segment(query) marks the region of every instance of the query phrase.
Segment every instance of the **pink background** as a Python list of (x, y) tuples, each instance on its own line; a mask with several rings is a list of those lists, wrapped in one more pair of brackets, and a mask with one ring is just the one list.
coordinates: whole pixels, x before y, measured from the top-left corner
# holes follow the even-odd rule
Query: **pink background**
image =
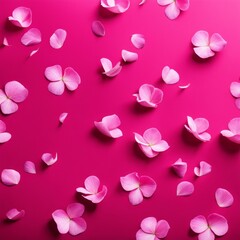
[[(22, 83), (29, 91), (29, 97), (19, 105), (19, 111), (9, 116), (1, 116), (13, 138), (0, 146), (0, 171), (6, 168), (13, 168), (21, 173), (21, 180), (18, 186), (10, 187), (0, 184), (0, 240), (61, 240), (74, 239), (70, 234), (59, 235), (51, 216), (52, 212), (57, 209), (65, 209), (69, 203), (79, 201), (85, 204), (86, 210), (83, 216), (88, 224), (87, 231), (75, 238), (85, 240), (133, 240), (143, 218), (151, 216), (168, 221), (171, 227), (167, 239), (172, 240), (198, 239), (196, 235), (190, 231), (189, 224), (191, 219), (199, 214), (208, 215), (214, 212), (221, 214), (227, 218), (229, 225), (229, 231), (222, 239), (240, 239), (239, 223), (240, 199), (239, 191), (240, 147), (229, 142), (220, 136), (220, 131), (227, 128), (228, 122), (239, 114), (229, 90), (230, 82), (239, 80), (240, 46), (239, 20), (240, 0), (192, 0), (189, 11), (183, 13), (174, 22), (167, 19), (164, 13), (164, 7), (159, 6), (156, 0), (149, 0), (142, 6), (138, 6), (139, 0), (132, 1), (128, 11), (120, 15), (106, 14), (100, 6), (100, 0), (1, 0), (0, 29), (0, 38), (6, 37), (13, 46), (0, 49), (0, 64), (1, 68), (0, 89), (9, 81), (16, 80)], [(44, 77), (45, 68), (59, 63), (63, 68), (71, 66), (81, 75), (82, 83), (74, 93), (66, 92), (57, 98), (47, 90), (48, 81)], [(145, 199), (139, 206), (133, 206), (129, 203), (128, 194), (121, 187), (119, 178), (136, 170), (141, 175), (150, 175), (157, 183), (157, 190), (151, 199)], [(28, 29), (15, 29), (6, 19), (18, 5), (31, 8), (33, 13), (33, 22), (31, 26), (41, 29), (43, 40), (39, 46), (25, 47), (20, 42), (21, 37)], [(224, 50), (211, 59), (203, 61), (194, 56), (191, 43), (191, 38), (197, 30), (206, 30), (211, 34), (218, 31), (228, 43)], [(169, 143), (170, 149), (153, 159), (146, 159), (134, 141), (133, 131), (141, 134), (149, 127), (157, 127), (165, 140)], [(75, 192), (76, 188), (82, 186), (85, 178), (90, 175), (96, 175), (108, 188), (108, 193), (103, 202), (96, 206), (84, 201)], [(112, 60), (114, 64), (121, 59), (121, 49), (139, 52), (139, 61), (124, 65), (122, 72), (114, 79), (105, 79), (101, 74), (100, 58), (106, 57)], [(157, 109), (149, 110), (138, 106), (133, 95), (143, 83), (152, 84), (164, 90), (164, 99)], [(202, 144), (196, 141), (184, 130), (187, 115), (194, 117), (206, 117), (210, 123), (209, 132), (212, 136), (212, 141)], [(103, 137), (94, 127), (93, 122), (114, 113), (121, 118), (124, 137), (114, 140)], [(217, 206), (214, 195), (218, 187), (226, 188), (233, 194), (235, 201), (231, 208), (222, 209)], [(57, 28), (67, 29), (68, 35), (63, 49), (55, 50), (50, 47), (49, 38)], [(161, 79), (161, 71), (166, 64), (179, 72), (181, 79), (179, 83), (174, 85), (164, 85)], [(191, 197), (176, 197), (176, 185), (183, 180), (194, 182), (195, 192)], [(170, 166), (180, 157), (188, 163), (188, 171), (184, 179), (179, 179), (170, 170)], [(18, 222), (10, 223), (5, 220), (5, 213), (12, 208), (25, 209), (26, 216)], [(206, 161), (212, 165), (212, 173), (200, 178), (194, 177), (193, 169), (202, 161)], [(56, 164), (48, 168), (43, 167), (40, 156), (45, 152), (58, 153), (59, 159)], [(92, 20), (101, 20), (106, 29), (106, 36), (102, 38), (95, 37), (91, 30)], [(142, 50), (135, 49), (131, 43), (130, 38), (133, 33), (145, 34), (146, 44)], [(35, 162), (37, 166), (37, 174), (33, 175), (23, 172), (23, 163), (28, 160)], [(69, 116), (60, 128), (58, 121), (61, 112), (68, 112)], [(192, 84), (187, 90), (180, 90), (178, 85)], [(38, 54), (28, 58), (30, 52), (40, 47)]]

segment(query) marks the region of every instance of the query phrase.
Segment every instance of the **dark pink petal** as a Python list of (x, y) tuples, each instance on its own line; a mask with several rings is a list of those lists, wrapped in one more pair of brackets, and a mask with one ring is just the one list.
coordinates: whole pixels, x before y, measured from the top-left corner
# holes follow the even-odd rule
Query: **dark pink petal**
[(23, 35), (21, 39), (21, 43), (26, 46), (28, 46), (38, 44), (41, 42), (41, 33), (39, 29), (35, 28), (31, 28), (30, 30)]
[(212, 168), (212, 166), (206, 162), (205, 161), (201, 161), (200, 164), (200, 166), (199, 167), (195, 167), (194, 170), (195, 175), (199, 177), (202, 176), (203, 176), (211, 172)]
[(57, 29), (50, 38), (50, 44), (52, 48), (56, 49), (60, 49), (63, 45), (65, 41), (67, 36), (67, 32), (65, 30), (61, 29)]
[(214, 56), (215, 54), (210, 48), (209, 46), (204, 46), (206, 47), (197, 47), (193, 48), (194, 52), (201, 58), (204, 59)]
[(208, 224), (211, 230), (218, 236), (222, 236), (226, 234), (228, 230), (228, 223), (226, 218), (221, 215), (214, 213), (212, 214), (210, 214), (207, 219), (208, 219)]
[(31, 9), (24, 7), (19, 7), (15, 9), (14, 9), (11, 16), (8, 17), (9, 21), (16, 26), (20, 27), (25, 28), (30, 26), (32, 22), (32, 13)]
[(28, 95), (28, 91), (20, 82), (16, 81), (11, 81), (7, 83), (6, 82), (5, 88), (5, 92), (9, 99), (10, 99), (17, 103), (23, 102), (27, 97)]
[(120, 177), (121, 186), (122, 186), (125, 191), (131, 191), (137, 189), (135, 188), (139, 188), (140, 184), (140, 178), (138, 174), (139, 173), (134, 172), (132, 173), (131, 173), (123, 177)]
[(10, 210), (6, 213), (6, 217), (10, 220), (11, 220), (15, 221), (20, 219), (24, 217), (25, 213), (25, 212), (24, 210), (18, 211), (18, 210), (14, 208)]
[(70, 219), (77, 218), (82, 216), (85, 210), (85, 208), (83, 204), (79, 203), (72, 203), (68, 205), (67, 208), (67, 213)]
[(89, 195), (82, 196), (85, 198), (96, 204), (101, 202), (105, 197), (107, 193), (108, 190), (106, 186), (104, 185), (103, 184), (102, 190), (97, 193)]
[(59, 233), (64, 234), (65, 234), (69, 231), (70, 225), (70, 221), (69, 217), (65, 211), (60, 209), (61, 210), (57, 210), (52, 213), (52, 216), (54, 220), (57, 225), (57, 230), (58, 228)]
[(172, 167), (177, 175), (178, 176), (181, 178), (183, 178), (185, 175), (187, 171), (187, 163), (182, 161), (182, 160), (180, 157), (173, 165), (172, 163)]
[(1, 179), (4, 184), (9, 186), (16, 185), (20, 182), (20, 177), (21, 179), (20, 173), (15, 170), (11, 169), (4, 169), (1, 174)]
[(62, 72), (62, 67), (59, 65), (55, 65), (53, 66), (47, 67), (45, 70), (45, 77), (50, 81), (58, 81), (62, 80), (63, 77)]
[(176, 2), (174, 2), (172, 3), (166, 7), (165, 11), (165, 15), (171, 20), (172, 20), (176, 19), (179, 15), (180, 14), (180, 10), (177, 5)]
[(233, 195), (227, 190), (222, 188), (218, 188), (215, 193), (215, 195), (216, 201), (219, 207), (228, 207), (232, 205), (234, 201)]
[(9, 99), (5, 100), (1, 105), (1, 109), (2, 113), (7, 114), (11, 114), (17, 111), (18, 109), (18, 105), (16, 103)]
[(139, 49), (143, 48), (145, 44), (145, 39), (144, 35), (140, 34), (133, 34), (131, 38), (131, 41), (134, 46), (135, 47)]
[(62, 125), (63, 123), (67, 117), (68, 115), (68, 113), (64, 112), (60, 114), (59, 119), (59, 121)]
[(157, 221), (155, 217), (148, 217), (144, 219), (143, 219), (141, 223), (141, 229), (146, 233), (155, 234), (156, 226), (157, 228)]
[(191, 40), (193, 45), (197, 47), (207, 47), (209, 44), (209, 35), (207, 31), (199, 30), (201, 31), (196, 32), (193, 36)]
[(156, 190), (157, 185), (155, 181), (150, 177), (146, 176), (141, 176), (140, 179), (140, 189), (143, 195), (143, 196), (148, 198), (152, 196)]
[(58, 157), (57, 152), (54, 158), (53, 155), (50, 153), (44, 153), (41, 158), (44, 163), (49, 166), (55, 164), (58, 159)]
[(229, 122), (228, 126), (231, 132), (235, 134), (240, 134), (240, 118), (234, 118)]
[(101, 6), (114, 13), (122, 13), (128, 10), (128, 9), (130, 5), (130, 0), (113, 0), (115, 1), (109, 0), (101, 0)]
[(24, 164), (24, 171), (31, 174), (36, 174), (36, 168), (34, 163), (30, 161), (26, 161)]
[(237, 98), (239, 98), (240, 96), (240, 82), (232, 82), (230, 86), (230, 91), (233, 96)]
[(211, 49), (212, 50), (216, 52), (218, 52), (222, 50), (227, 43), (222, 37), (220, 34), (216, 33), (215, 33), (211, 36), (210, 40), (210, 44), (209, 45)]
[(101, 37), (105, 36), (105, 30), (104, 26), (101, 21), (93, 21), (92, 26), (92, 30), (95, 35)]
[(191, 182), (185, 181), (181, 182), (180, 182), (177, 187), (177, 196), (187, 196), (191, 195), (194, 191), (194, 186)]
[(136, 234), (136, 240), (157, 240), (159, 239), (156, 239), (155, 235), (153, 234), (146, 233), (140, 229)]
[(201, 233), (207, 230), (208, 229), (208, 225), (207, 221), (205, 217), (201, 215), (199, 215), (197, 216), (191, 220), (190, 224), (190, 228), (196, 233)]
[(207, 119), (203, 118), (197, 118), (194, 120), (196, 127), (197, 133), (200, 133), (198, 134), (205, 132), (209, 127), (209, 123)]
[(143, 200), (143, 196), (141, 191), (138, 187), (137, 189), (133, 190), (129, 193), (129, 200), (132, 205), (136, 205), (140, 204)]
[(134, 62), (138, 60), (138, 54), (134, 52), (131, 52), (126, 50), (122, 50), (122, 59), (126, 62), (130, 62), (128, 63), (133, 62)]
[(61, 79), (61, 81), (57, 81), (49, 83), (48, 86), (48, 90), (55, 95), (57, 95), (58, 96), (63, 94), (65, 87), (64, 83)]
[(173, 69), (171, 69), (167, 66), (165, 66), (162, 71), (162, 77), (163, 81), (167, 84), (174, 84), (178, 82), (180, 78), (178, 73)]
[(93, 194), (97, 193), (100, 185), (100, 181), (98, 177), (94, 176), (90, 176), (86, 178), (84, 182), (84, 183), (86, 190)]
[(73, 91), (77, 89), (79, 84), (81, 83), (81, 79), (79, 75), (73, 68), (69, 67), (65, 69), (63, 78), (62, 79), (66, 86), (68, 90)]
[(157, 3), (162, 6), (165, 6), (170, 4), (174, 2), (174, 0), (157, 0)]
[(155, 232), (156, 237), (160, 239), (165, 238), (167, 235), (169, 231), (170, 227), (169, 223), (165, 220), (161, 220), (159, 221), (158, 221)]
[(212, 232), (210, 228), (208, 228), (208, 229), (198, 235), (198, 240), (215, 240), (215, 236), (213, 232)]
[(190, 1), (191, 0), (176, 0), (176, 3), (179, 9), (183, 11), (185, 11), (189, 9)]
[(75, 218), (70, 221), (69, 233), (74, 236), (75, 236), (86, 231), (87, 227), (86, 221), (82, 218)]

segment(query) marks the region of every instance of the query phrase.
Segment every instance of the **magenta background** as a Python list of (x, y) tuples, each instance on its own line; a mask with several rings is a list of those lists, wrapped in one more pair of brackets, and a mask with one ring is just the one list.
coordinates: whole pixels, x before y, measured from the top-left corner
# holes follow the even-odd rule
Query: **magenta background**
[[(172, 240), (178, 239), (185, 240), (198, 238), (189, 230), (189, 221), (198, 214), (207, 215), (214, 212), (224, 215), (229, 221), (229, 231), (222, 239), (240, 239), (239, 223), (240, 199), (239, 190), (240, 148), (220, 137), (220, 131), (227, 128), (228, 121), (239, 114), (229, 90), (230, 82), (239, 80), (240, 47), (239, 16), (240, 0), (192, 0), (189, 11), (181, 14), (177, 20), (171, 21), (166, 18), (163, 7), (159, 6), (155, 0), (149, 0), (142, 6), (138, 6), (139, 1), (132, 1), (129, 10), (123, 14), (115, 16), (107, 14), (100, 7), (100, 0), (1, 0), (0, 28), (1, 40), (5, 35), (13, 47), (0, 48), (1, 89), (7, 81), (17, 80), (28, 88), (29, 95), (25, 102), (19, 105), (19, 111), (9, 116), (1, 116), (12, 136), (10, 142), (0, 145), (0, 172), (5, 168), (12, 168), (18, 170), (22, 177), (19, 185), (10, 188), (0, 183), (0, 240), (51, 240), (55, 239), (110, 240), (134, 240), (142, 219), (149, 216), (167, 220), (171, 227), (167, 239)], [(83, 216), (88, 224), (87, 231), (77, 237), (57, 234), (55, 223), (51, 219), (52, 212), (57, 209), (65, 209), (69, 203), (83, 200), (75, 192), (76, 187), (83, 186), (84, 179), (91, 174), (98, 176), (103, 184), (107, 185), (109, 191), (104, 201), (95, 207), (85, 201), (86, 210)], [(63, 68), (71, 66), (81, 75), (82, 83), (74, 93), (66, 92), (57, 98), (47, 90), (48, 81), (44, 77), (45, 68), (59, 63)], [(132, 206), (129, 202), (127, 192), (123, 191), (118, 178), (134, 171), (151, 176), (157, 183), (157, 189), (152, 198), (144, 200), (139, 206)], [(194, 56), (191, 44), (191, 38), (197, 30), (206, 30), (211, 34), (217, 31), (229, 42), (224, 50), (211, 59), (202, 62)], [(28, 29), (19, 30), (11, 26), (6, 19), (17, 6), (31, 7), (33, 14), (33, 22), (31, 26), (41, 29), (43, 40), (39, 46), (25, 47), (20, 42), (21, 37)], [(157, 127), (171, 148), (153, 159), (146, 159), (134, 141), (133, 132), (143, 133), (149, 127)], [(114, 64), (121, 59), (121, 49), (139, 52), (139, 61), (124, 66), (122, 72), (114, 79), (104, 79), (101, 74), (100, 58), (106, 57), (112, 60)], [(139, 107), (132, 96), (144, 82), (151, 84), (164, 90), (164, 99), (157, 109), (150, 110)], [(183, 128), (188, 115), (194, 117), (206, 117), (210, 123), (209, 133), (213, 136), (209, 143), (198, 144)], [(94, 129), (93, 121), (115, 113), (120, 117), (124, 136), (116, 140), (106, 139)], [(230, 208), (222, 209), (217, 206), (214, 195), (218, 187), (227, 188), (233, 195), (236, 201)], [(179, 72), (181, 79), (179, 83), (171, 86), (161, 83), (161, 70), (167, 64)], [(67, 29), (68, 35), (64, 47), (59, 50), (52, 49), (49, 44), (49, 37), (58, 28)], [(176, 185), (183, 180), (194, 182), (195, 192), (191, 197), (176, 197)], [(179, 179), (170, 170), (170, 166), (180, 157), (188, 163), (188, 172), (183, 179)], [(203, 160), (209, 162), (213, 167), (212, 173), (198, 179), (194, 177), (193, 168)], [(26, 210), (26, 215), (22, 220), (12, 223), (5, 222), (5, 213), (13, 207)], [(48, 168), (42, 168), (41, 155), (45, 152), (57, 152), (59, 156), (58, 163)], [(96, 38), (91, 31), (92, 20), (101, 20), (106, 27), (106, 37)], [(130, 36), (135, 33), (143, 33), (146, 38), (146, 46), (138, 51), (131, 45)], [(35, 162), (37, 166), (37, 175), (26, 174), (23, 170), (23, 163), (28, 160)], [(61, 112), (70, 113), (63, 126), (59, 127), (58, 118)], [(28, 60), (29, 53), (39, 47), (39, 52)], [(177, 87), (191, 82), (191, 86), (183, 91)]]

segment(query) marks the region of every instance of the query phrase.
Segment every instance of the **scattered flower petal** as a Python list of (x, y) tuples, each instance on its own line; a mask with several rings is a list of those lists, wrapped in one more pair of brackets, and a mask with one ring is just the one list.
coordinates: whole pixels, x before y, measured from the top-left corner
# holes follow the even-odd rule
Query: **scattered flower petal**
[(240, 118), (233, 118), (228, 124), (228, 126), (229, 130), (222, 130), (221, 133), (223, 136), (227, 138), (231, 141), (235, 143), (240, 144)]
[(105, 30), (104, 26), (101, 21), (93, 21), (92, 26), (92, 31), (96, 36), (101, 37), (105, 36)]
[(233, 204), (234, 200), (233, 195), (227, 190), (222, 188), (218, 188), (215, 193), (215, 195), (216, 201), (219, 207), (229, 207)]
[(143, 48), (145, 45), (145, 39), (144, 35), (140, 34), (133, 34), (131, 38), (131, 41), (134, 46), (135, 47), (139, 49)]
[(170, 69), (170, 67), (166, 66), (165, 66), (162, 71), (162, 77), (163, 81), (167, 84), (173, 84), (177, 83), (180, 79), (179, 75), (174, 69)]
[(122, 131), (118, 128), (121, 124), (119, 117), (115, 114), (107, 116), (106, 116), (101, 119), (103, 120), (99, 122), (95, 121), (94, 124), (99, 131), (103, 134), (109, 137), (114, 138), (118, 138), (122, 136), (123, 135)]
[(64, 112), (60, 114), (59, 119), (59, 121), (62, 125), (63, 123), (67, 117), (68, 115), (68, 113)]
[(147, 0), (142, 0), (139, 4), (139, 5), (143, 5), (146, 1)]
[(174, 171), (177, 175), (178, 176), (181, 178), (183, 178), (185, 175), (187, 171), (187, 163), (182, 161), (182, 160), (180, 157), (173, 165), (172, 163), (172, 167)]
[(67, 32), (63, 29), (57, 29), (50, 38), (50, 43), (51, 47), (55, 49), (59, 49), (63, 46), (67, 36)]
[(7, 38), (5, 37), (4, 36), (2, 45), (5, 46), (11, 46), (8, 42)]
[(152, 158), (156, 156), (161, 152), (166, 151), (169, 147), (168, 143), (162, 139), (161, 133), (155, 128), (148, 128), (144, 133), (142, 137), (139, 133), (134, 133), (136, 142), (137, 142), (140, 148), (147, 157)]
[(177, 196), (187, 196), (191, 195), (194, 191), (194, 186), (191, 182), (185, 181), (181, 182), (180, 182), (177, 187)]
[(35, 28), (32, 28), (24, 34), (21, 39), (21, 43), (26, 46), (35, 45), (40, 43), (41, 41), (41, 33), (39, 29)]
[(157, 108), (158, 105), (162, 102), (163, 98), (163, 92), (161, 89), (157, 88), (156, 88), (152, 85), (148, 84), (144, 84), (139, 88), (139, 92), (138, 94), (134, 94), (132, 95), (136, 97), (138, 103), (143, 106), (153, 108)]
[(0, 121), (0, 143), (4, 143), (10, 140), (11, 138), (11, 134), (7, 132), (6, 131), (6, 125), (1, 119)]
[(19, 7), (15, 9), (14, 9), (11, 16), (8, 17), (9, 21), (14, 25), (22, 28), (26, 28), (30, 26), (32, 22), (32, 12), (30, 8), (23, 7)]
[(6, 217), (10, 220), (15, 221), (19, 220), (24, 217), (25, 213), (25, 212), (24, 210), (18, 211), (18, 210), (14, 208), (10, 210), (6, 213)]
[(15, 170), (11, 169), (4, 169), (1, 174), (1, 179), (4, 184), (8, 186), (17, 185), (20, 181), (20, 177), (21, 179), (20, 173)]
[(31, 57), (36, 54), (39, 50), (39, 47), (38, 49), (34, 50), (30, 53), (29, 57)]
[(112, 63), (109, 59), (105, 58), (101, 58), (100, 61), (104, 70), (104, 71), (105, 72), (101, 73), (109, 77), (114, 77), (119, 74), (122, 69), (121, 63), (119, 62), (113, 67), (112, 68)]
[(53, 155), (50, 153), (44, 153), (41, 158), (44, 163), (49, 166), (52, 165), (57, 162), (58, 158), (57, 152), (54, 158)]
[(200, 165), (199, 167), (195, 167), (194, 170), (195, 175), (199, 177), (202, 176), (203, 176), (210, 173), (212, 169), (212, 166), (206, 162), (205, 161), (201, 161), (199, 165)]
[(131, 63), (129, 62), (134, 62), (138, 60), (138, 54), (134, 52), (131, 52), (126, 50), (122, 50), (122, 59), (126, 62)]
[(232, 82), (230, 86), (230, 91), (233, 97), (234, 96), (236, 98), (240, 98), (240, 82)]
[(179, 86), (180, 89), (188, 89), (186, 88), (190, 87), (190, 83), (187, 83), (189, 84)]
[(26, 161), (24, 164), (24, 170), (26, 173), (35, 174), (36, 174), (36, 170), (35, 163), (31, 161)]
[(101, 6), (106, 9), (110, 11), (110, 12), (117, 13), (122, 13), (128, 10), (128, 9), (130, 5), (130, 0), (101, 0)]

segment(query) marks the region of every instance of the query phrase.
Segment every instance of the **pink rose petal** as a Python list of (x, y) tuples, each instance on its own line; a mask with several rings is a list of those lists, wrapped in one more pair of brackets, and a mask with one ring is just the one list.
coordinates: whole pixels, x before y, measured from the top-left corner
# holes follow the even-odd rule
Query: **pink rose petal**
[(20, 173), (15, 170), (11, 169), (4, 169), (1, 174), (1, 179), (4, 184), (8, 186), (17, 185), (20, 181), (20, 177), (21, 179)]
[(76, 90), (81, 82), (81, 79), (79, 75), (73, 68), (69, 67), (67, 67), (64, 71), (64, 76), (63, 74), (62, 80), (66, 86), (68, 90), (72, 91)]
[(194, 51), (200, 58), (205, 59), (213, 56), (216, 54), (209, 48), (211, 47), (206, 46), (204, 47), (197, 47), (193, 48)]
[(60, 114), (59, 119), (59, 121), (62, 125), (63, 123), (67, 117), (68, 115), (68, 113), (64, 112)]
[(38, 49), (34, 50), (30, 53), (29, 57), (31, 57), (36, 54), (39, 50), (39, 47)]
[(198, 215), (198, 216), (192, 219), (190, 223), (190, 226), (193, 232), (194, 231), (196, 233), (201, 233), (207, 230), (208, 228), (208, 223), (205, 217), (201, 215)]
[(21, 39), (21, 43), (26, 46), (35, 45), (40, 43), (41, 41), (41, 33), (39, 29), (35, 28), (32, 28), (24, 34)]
[(65, 30), (61, 29), (57, 29), (50, 38), (50, 43), (51, 47), (55, 49), (59, 49), (63, 46), (67, 36), (67, 32)]
[(57, 230), (58, 228), (59, 233), (64, 234), (68, 232), (70, 227), (70, 221), (69, 217), (65, 211), (60, 209), (59, 210), (55, 210), (52, 214), (52, 216), (57, 225)]
[(199, 177), (202, 176), (203, 176), (211, 172), (212, 168), (212, 166), (206, 162), (205, 161), (201, 161), (200, 164), (200, 166), (199, 167), (195, 167), (194, 170), (195, 175)]
[(157, 185), (156, 183), (151, 177), (147, 176), (141, 176), (140, 179), (140, 188), (143, 196), (147, 198), (151, 197), (154, 193), (156, 191)]
[(228, 230), (228, 223), (226, 219), (226, 218), (221, 215), (215, 213), (208, 215), (208, 224), (210, 229), (218, 236), (222, 236), (226, 234)]
[(187, 196), (191, 195), (194, 191), (194, 186), (191, 182), (185, 181), (181, 182), (180, 182), (177, 187), (177, 196)]
[(218, 188), (215, 193), (215, 195), (216, 201), (219, 207), (229, 207), (233, 204), (234, 200), (234, 199), (231, 193), (227, 190), (222, 188)]
[(157, 237), (157, 238), (161, 239), (166, 237), (170, 229), (170, 227), (169, 223), (165, 220), (162, 220), (158, 221), (155, 231), (155, 233)]
[(141, 190), (137, 188), (138, 189), (132, 190), (129, 194), (129, 200), (132, 205), (139, 205), (143, 200), (143, 196)]
[(54, 81), (53, 82), (62, 80), (62, 67), (59, 65), (53, 65), (55, 66), (51, 66), (46, 68), (44, 73), (46, 78), (50, 81)]
[(151, 234), (155, 233), (155, 232), (157, 225), (157, 221), (155, 217), (148, 217), (144, 219), (143, 219), (141, 223), (141, 228), (145, 233), (149, 233)]
[(211, 36), (210, 41), (210, 45), (209, 45), (211, 49), (212, 50), (216, 52), (218, 52), (222, 50), (223, 50), (223, 49), (227, 43), (222, 37), (220, 34), (216, 33), (215, 33)]
[(123, 177), (120, 177), (121, 186), (122, 186), (125, 191), (131, 191), (139, 187), (140, 185), (140, 178), (138, 174), (139, 173), (134, 172), (132, 173), (131, 173)]
[(174, 20), (175, 19), (179, 16), (180, 12), (180, 10), (175, 1), (174, 1), (165, 8), (165, 14), (170, 20)]
[(106, 9), (110, 11), (110, 12), (117, 13), (122, 13), (128, 10), (128, 9), (130, 5), (130, 0), (101, 0), (101, 6)]
[(14, 9), (11, 16), (8, 17), (9, 21), (16, 26), (24, 28), (26, 28), (30, 26), (32, 22), (32, 12), (30, 8), (23, 7), (19, 7), (15, 9)]
[(134, 46), (135, 47), (139, 49), (143, 48), (145, 44), (145, 39), (144, 35), (140, 34), (133, 34), (131, 38), (131, 41)]
[(10, 220), (14, 221), (19, 220), (24, 217), (25, 213), (25, 211), (23, 210), (19, 211), (15, 208), (14, 208), (10, 210), (6, 213), (6, 217)]
[(17, 103), (23, 102), (27, 97), (28, 95), (28, 91), (20, 82), (16, 81), (11, 81), (7, 83), (6, 82), (5, 88), (5, 92), (9, 99), (10, 99)]
[(207, 31), (199, 30), (201, 31), (197, 31), (193, 36), (191, 40), (193, 45), (197, 47), (205, 47), (209, 45), (209, 35)]
[(240, 108), (240, 98), (239, 98), (235, 100), (235, 105), (239, 110)]
[(7, 132), (6, 131), (6, 125), (1, 119), (0, 121), (0, 143), (4, 143), (10, 140), (11, 138), (11, 134)]
[(67, 208), (67, 213), (69, 217), (69, 218), (73, 219), (74, 218), (81, 217), (83, 214), (85, 210), (85, 208), (83, 204), (79, 203), (72, 203), (68, 205)]
[(87, 226), (86, 221), (82, 218), (75, 218), (70, 221), (69, 232), (72, 236), (75, 236), (86, 231)]
[(26, 161), (24, 164), (24, 171), (31, 174), (36, 174), (36, 170), (35, 163), (34, 163), (31, 161)]
[(230, 91), (233, 97), (234, 96), (236, 98), (240, 98), (240, 82), (232, 82), (230, 86)]
[(189, 84), (179, 86), (180, 89), (188, 89), (186, 88), (190, 87), (190, 83), (187, 83)]
[(53, 155), (50, 153), (44, 153), (41, 158), (44, 163), (48, 166), (50, 166), (54, 164), (58, 159), (58, 157), (57, 152), (54, 158)]
[(228, 126), (230, 130), (222, 130), (221, 133), (224, 137), (226, 137), (231, 141), (235, 143), (240, 144), (240, 118), (234, 118), (229, 122)]
[(176, 3), (180, 10), (185, 11), (189, 9), (190, 4), (190, 0), (176, 0)]
[(96, 36), (101, 37), (105, 36), (105, 30), (104, 26), (101, 21), (93, 21), (92, 26), (92, 31)]
[(131, 52), (126, 50), (122, 50), (122, 59), (126, 62), (130, 62), (128, 63), (133, 62), (134, 62), (138, 60), (138, 54), (134, 52)]
[(174, 84), (178, 82), (180, 78), (178, 73), (173, 69), (171, 69), (167, 66), (165, 66), (162, 71), (162, 77), (163, 81), (167, 84)]
[(2, 45), (5, 46), (11, 46), (8, 41), (6, 37), (4, 37), (3, 40)]
[(181, 178), (183, 178), (185, 175), (187, 171), (187, 163), (182, 161), (182, 160), (180, 157), (173, 165), (172, 163), (172, 167), (174, 171), (177, 175), (178, 176)]
[(1, 109), (2, 113), (8, 115), (6, 114), (11, 114), (17, 111), (18, 109), (18, 105), (16, 103), (9, 99), (5, 100), (1, 105)]
[(106, 58), (101, 58), (100, 61), (104, 70), (103, 74), (109, 77), (114, 77), (120, 73), (122, 69), (121, 63), (119, 62), (113, 67), (112, 68), (112, 64), (110, 60)]
[(147, 0), (142, 0), (139, 4), (140, 6), (144, 4), (146, 1)]

